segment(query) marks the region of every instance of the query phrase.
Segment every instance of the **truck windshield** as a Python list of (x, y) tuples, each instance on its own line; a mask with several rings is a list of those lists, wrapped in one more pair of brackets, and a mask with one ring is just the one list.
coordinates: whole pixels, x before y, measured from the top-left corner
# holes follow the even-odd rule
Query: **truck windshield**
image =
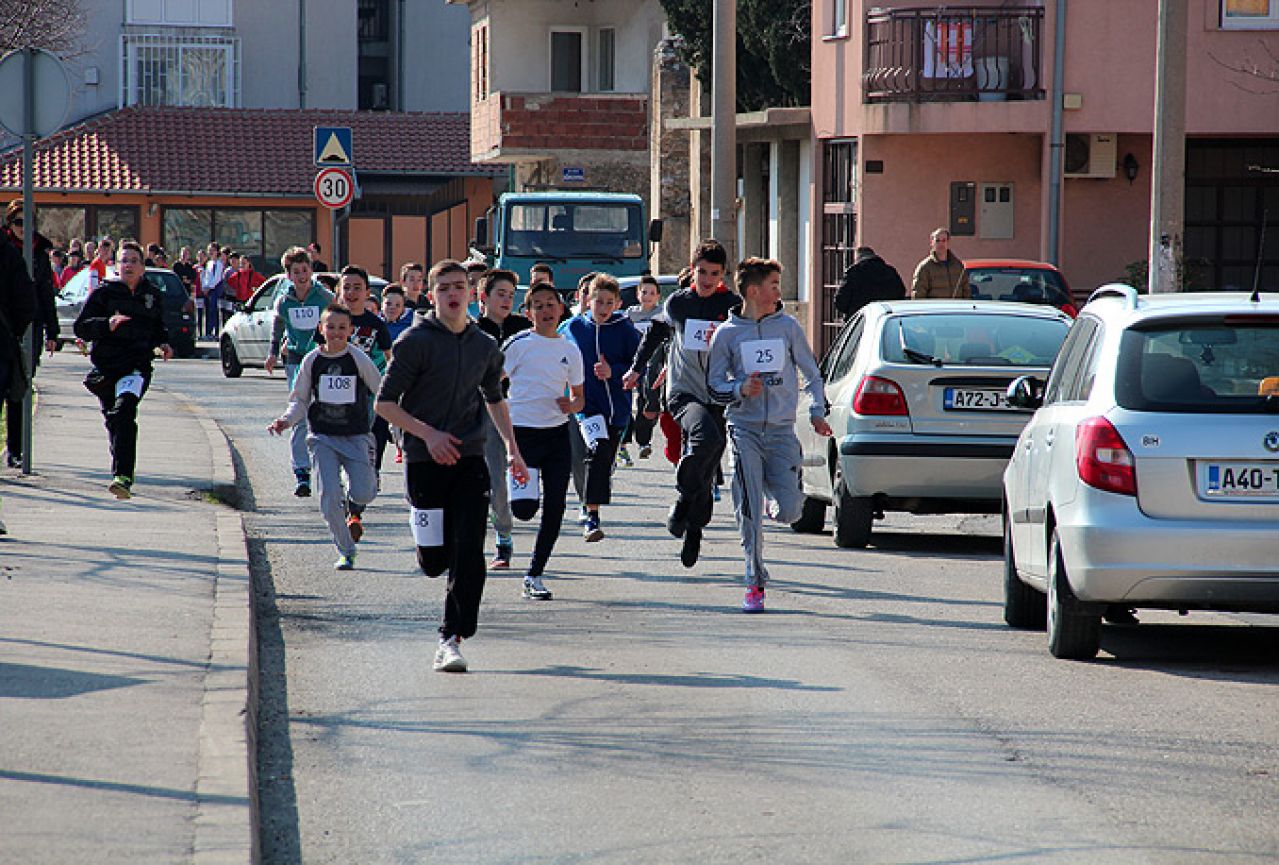
[(569, 202), (553, 203), (513, 203), (508, 207), (506, 224), (508, 228), (503, 243), (504, 255), (566, 260), (574, 258), (604, 258), (617, 260), (639, 258), (644, 255), (641, 225), (641, 208), (637, 205)]

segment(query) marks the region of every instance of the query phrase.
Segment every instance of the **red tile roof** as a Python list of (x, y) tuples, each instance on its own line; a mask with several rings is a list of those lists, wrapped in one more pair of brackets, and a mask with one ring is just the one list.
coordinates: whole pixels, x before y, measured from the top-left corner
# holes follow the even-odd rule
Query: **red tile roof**
[[(67, 129), (37, 145), (34, 184), (38, 191), (71, 191), (267, 195), (310, 197), (316, 169), (313, 160), (313, 126), (351, 126), (356, 172), (407, 175), (493, 175), (506, 171), (505, 167), (470, 163), (469, 115), (462, 113), (407, 113), (323, 110), (273, 110), (136, 106), (105, 114)], [(21, 187), (21, 148), (0, 158), (0, 189)]]

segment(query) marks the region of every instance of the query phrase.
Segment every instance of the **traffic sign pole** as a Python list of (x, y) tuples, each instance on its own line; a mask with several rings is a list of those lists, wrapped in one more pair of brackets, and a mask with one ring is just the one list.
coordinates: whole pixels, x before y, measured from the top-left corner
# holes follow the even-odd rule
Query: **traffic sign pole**
[[(23, 49), (26, 56), (23, 75), (23, 108), (24, 120), (22, 181), (23, 185), (23, 252), (33, 286), (36, 279), (34, 252), (35, 215), (33, 200), (33, 181), (34, 147), (36, 136), (36, 100), (35, 73), (36, 53), (33, 47)], [(33, 363), (22, 405), (22, 475), (31, 475), (33, 468), (33, 441), (32, 432), (34, 409), (34, 383), (35, 369)], [(24, 363), (30, 362), (33, 356), (35, 320), (27, 326), (23, 336), (22, 349)]]

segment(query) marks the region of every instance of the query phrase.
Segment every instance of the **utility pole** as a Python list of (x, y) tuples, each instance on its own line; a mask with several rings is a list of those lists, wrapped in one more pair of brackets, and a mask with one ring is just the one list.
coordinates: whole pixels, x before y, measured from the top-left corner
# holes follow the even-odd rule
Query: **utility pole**
[(1148, 288), (1151, 294), (1180, 291), (1180, 270), (1183, 260), (1184, 218), (1187, 15), (1187, 0), (1159, 0), (1158, 13), (1153, 136)]
[(734, 266), (737, 260), (736, 195), (736, 35), (736, 0), (714, 0), (713, 35), (711, 159), (712, 165), (711, 190), (711, 230), (714, 237), (723, 244), (728, 254), (729, 267)]

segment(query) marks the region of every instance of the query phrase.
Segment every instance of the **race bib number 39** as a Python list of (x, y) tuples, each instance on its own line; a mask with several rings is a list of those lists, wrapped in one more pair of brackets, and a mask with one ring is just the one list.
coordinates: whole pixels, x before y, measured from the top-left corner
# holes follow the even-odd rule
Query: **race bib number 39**
[(292, 327), (298, 330), (313, 330), (318, 326), (320, 318), (320, 311), (318, 307), (312, 306), (299, 306), (288, 309), (289, 321)]
[(320, 375), (318, 400), (323, 403), (341, 405), (354, 404), (356, 396), (356, 376), (350, 375)]
[(608, 438), (608, 429), (603, 415), (595, 415), (583, 419), (580, 424), (581, 433), (588, 448), (594, 447), (597, 442)]
[(777, 338), (772, 339), (742, 341), (740, 348), (744, 371), (749, 375), (755, 373), (762, 374), (779, 372), (783, 367), (783, 362), (786, 355), (786, 348), (784, 340)]
[(719, 323), (707, 320), (695, 319), (689, 319), (685, 321), (683, 341), (685, 349), (696, 351), (709, 351), (711, 339), (715, 330)]
[(511, 501), (534, 500), (539, 499), (539, 470), (531, 467), (528, 470), (528, 480), (523, 483), (518, 482), (508, 470), (507, 474), (509, 497)]
[(416, 547), (441, 547), (444, 543), (444, 509), (415, 509), (410, 510), (410, 523)]

